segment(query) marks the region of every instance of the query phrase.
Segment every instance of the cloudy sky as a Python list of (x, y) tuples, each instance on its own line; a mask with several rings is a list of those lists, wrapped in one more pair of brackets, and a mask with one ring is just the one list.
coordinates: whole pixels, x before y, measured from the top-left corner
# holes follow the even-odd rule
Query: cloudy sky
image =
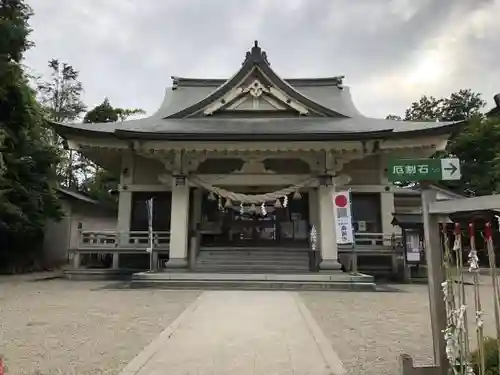
[(113, 105), (123, 107), (140, 107), (151, 113), (160, 105), (171, 76), (225, 78), (231, 76), (240, 67), (246, 53), (256, 38), (266, 52), (274, 70), (284, 78), (345, 75), (357, 106), (366, 115), (384, 118), (387, 113), (402, 114), (407, 106), (423, 94), (442, 96), (461, 88), (469, 88), (482, 93), (489, 106), (493, 106), (492, 95), (500, 91), (500, 0), (145, 0), (28, 0), (36, 13), (31, 22), (36, 47), (27, 54), (27, 63), (36, 73), (47, 74), (47, 60), (57, 58), (72, 65), (78, 70), (85, 89), (84, 101), (90, 106), (98, 104), (107, 96)]

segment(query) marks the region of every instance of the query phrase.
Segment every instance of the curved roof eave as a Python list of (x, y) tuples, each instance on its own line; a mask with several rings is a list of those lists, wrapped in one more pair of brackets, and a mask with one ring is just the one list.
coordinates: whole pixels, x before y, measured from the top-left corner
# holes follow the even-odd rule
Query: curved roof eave
[(118, 138), (125, 139), (160, 140), (179, 141), (294, 141), (324, 141), (337, 140), (341, 141), (364, 140), (372, 140), (377, 139), (382, 140), (405, 139), (428, 136), (451, 135), (460, 123), (447, 123), (439, 127), (401, 131), (395, 131), (392, 129), (368, 131), (348, 132), (323, 131), (313, 132), (299, 132), (295, 133), (289, 132), (262, 133), (250, 132), (221, 133), (217, 132), (209, 132), (203, 133), (198, 131), (194, 132), (145, 132), (133, 130), (116, 129), (115, 133)]
[(365, 140), (381, 138), (385, 138), (392, 131), (379, 131), (359, 133), (335, 133), (331, 132), (315, 133), (262, 133), (258, 134), (254, 133), (234, 133), (230, 134), (212, 133), (179, 133), (157, 132), (151, 132), (147, 133), (141, 132), (122, 130), (116, 130), (117, 137), (124, 139), (162, 140), (175, 141), (294, 141), (303, 141), (348, 140)]
[(120, 123), (87, 124), (74, 124), (68, 125), (51, 122), (57, 133), (66, 138), (71, 135), (93, 138), (138, 138), (173, 139), (177, 140), (192, 139), (198, 140), (219, 138), (229, 140), (241, 140), (250, 138), (259, 139), (275, 138), (316, 139), (323, 137), (331, 139), (343, 139), (361, 137), (377, 137), (382, 134), (386, 138), (411, 138), (420, 136), (448, 134), (452, 135), (458, 131), (463, 122), (436, 123), (424, 123), (364, 118), (330, 119), (324, 118), (318, 119), (306, 118), (284, 119), (242, 119), (236, 120), (190, 119), (174, 120), (149, 117), (143, 119)]
[(62, 138), (67, 139), (68, 135), (81, 136), (93, 138), (117, 138), (115, 132), (116, 128), (111, 128), (110, 131), (104, 131), (101, 129), (94, 129), (84, 128), (63, 124), (57, 123), (49, 120), (49, 124), (55, 129), (56, 133), (62, 137)]

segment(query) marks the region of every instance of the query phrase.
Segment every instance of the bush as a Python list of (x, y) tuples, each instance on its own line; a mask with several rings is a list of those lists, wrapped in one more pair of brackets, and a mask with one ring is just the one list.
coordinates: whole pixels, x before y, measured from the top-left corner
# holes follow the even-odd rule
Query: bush
[[(483, 346), (484, 347), (485, 367), (485, 375), (499, 375), (499, 361), (498, 354), (497, 339), (493, 338), (485, 338)], [(478, 349), (472, 353), (472, 361), (474, 372), (479, 375), (479, 365), (480, 361)]]

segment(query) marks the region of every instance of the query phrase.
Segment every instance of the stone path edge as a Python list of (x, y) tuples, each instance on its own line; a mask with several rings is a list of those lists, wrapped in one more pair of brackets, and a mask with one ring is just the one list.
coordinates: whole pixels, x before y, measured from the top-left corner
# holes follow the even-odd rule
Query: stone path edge
[[(136, 375), (141, 369), (155, 354), (158, 350), (174, 333), (181, 324), (188, 319), (198, 308), (204, 297), (205, 293), (201, 293), (196, 300), (191, 303), (179, 316), (176, 320), (169, 325), (165, 330), (161, 332), (159, 336), (149, 344), (135, 357), (127, 365), (118, 375)], [(325, 362), (329, 367), (333, 375), (345, 375), (345, 369), (340, 359), (333, 349), (330, 343), (317, 323), (308, 308), (306, 307), (298, 293), (292, 292), (298, 309), (308, 328)]]
[(166, 329), (161, 332), (159, 336), (144, 348), (137, 356), (132, 359), (118, 375), (136, 375), (141, 369), (155, 354), (162, 345), (167, 341), (168, 341), (180, 325), (190, 317), (198, 308), (202, 300), (205, 293), (201, 293), (179, 316), (179, 317), (170, 324)]
[(303, 302), (298, 293), (294, 293), (294, 296), (296, 303), (301, 315), (306, 323), (311, 334), (312, 335), (325, 362), (330, 368), (332, 375), (342, 375), (346, 373), (342, 362), (332, 347), (330, 342), (326, 337), (309, 310)]

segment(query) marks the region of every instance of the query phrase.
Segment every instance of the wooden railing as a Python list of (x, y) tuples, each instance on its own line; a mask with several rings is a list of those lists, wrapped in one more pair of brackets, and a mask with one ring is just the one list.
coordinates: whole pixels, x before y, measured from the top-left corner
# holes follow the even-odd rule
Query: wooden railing
[(382, 233), (372, 233), (358, 232), (354, 234), (355, 246), (373, 246), (390, 247), (395, 248), (400, 246), (402, 242), (402, 237), (401, 235)]
[(358, 256), (374, 256), (378, 257), (382, 256), (390, 259), (390, 266), (393, 273), (397, 273), (399, 260), (403, 252), (402, 236), (394, 234), (374, 233), (355, 233), (354, 237), (355, 243), (350, 245), (340, 245), (338, 249), (339, 257), (341, 257), (344, 264), (347, 269), (353, 272), (358, 272)]
[[(94, 249), (103, 251), (107, 249), (111, 250), (130, 249), (142, 249), (146, 250), (150, 245), (149, 235), (147, 231), (132, 231), (128, 232), (108, 231), (84, 230), (80, 230), (79, 234), (77, 250), (90, 250)], [(170, 240), (170, 233), (166, 231), (153, 232), (153, 249), (168, 249)]]

